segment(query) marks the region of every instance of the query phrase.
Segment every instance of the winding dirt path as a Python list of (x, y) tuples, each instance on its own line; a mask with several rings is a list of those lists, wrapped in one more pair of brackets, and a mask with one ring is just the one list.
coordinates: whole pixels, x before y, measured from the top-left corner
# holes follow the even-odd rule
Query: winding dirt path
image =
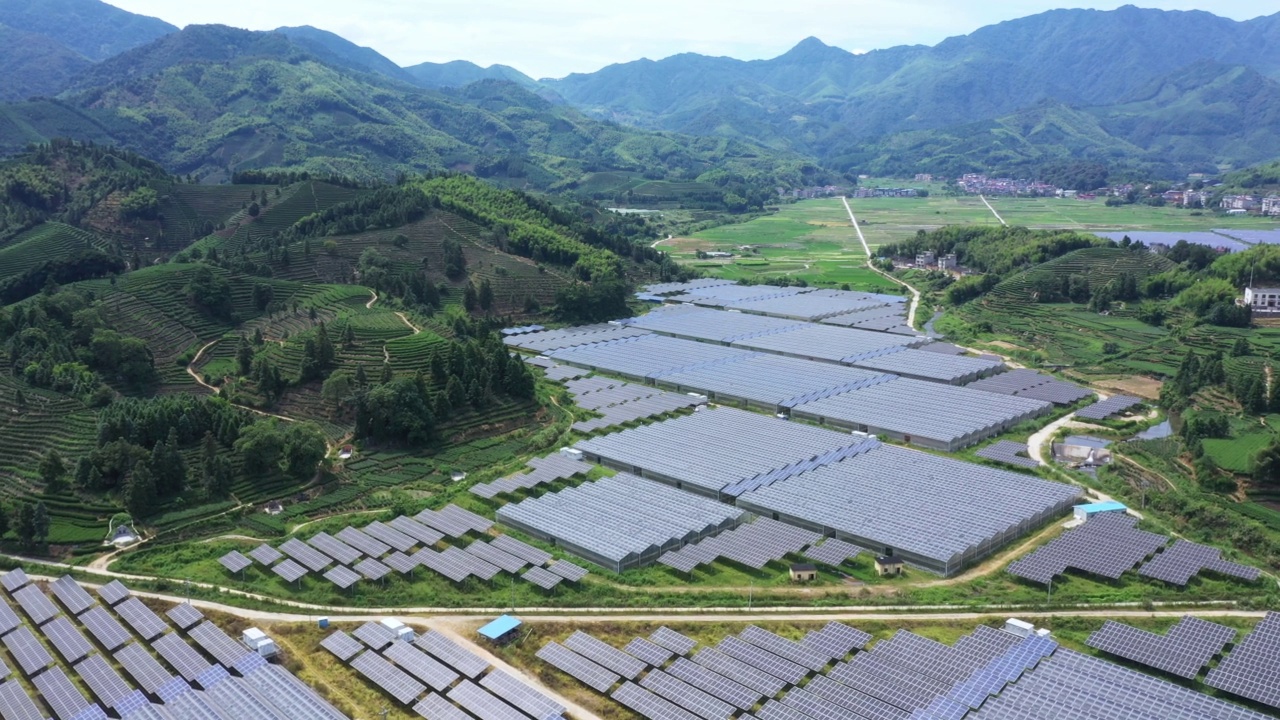
[(873, 271), (892, 282), (905, 288), (911, 293), (913, 298), (909, 310), (907, 322), (909, 327), (914, 328), (917, 313), (921, 300), (921, 293), (908, 283), (876, 267), (873, 261), (872, 253), (858, 222), (846, 197), (841, 198), (851, 222), (864, 249), (866, 256), (866, 266)]
[(984, 196), (980, 194), (979, 197), (996, 218), (1003, 226), (1007, 227), (1008, 223), (1004, 220)]
[(372, 309), (379, 299), (379, 297), (376, 291), (370, 288), (370, 292), (372, 297), (370, 301), (365, 305), (366, 309)]
[(404, 312), (397, 312), (393, 313), (407, 326), (413, 331), (414, 335), (422, 334), (423, 330), (415, 325), (409, 320)]

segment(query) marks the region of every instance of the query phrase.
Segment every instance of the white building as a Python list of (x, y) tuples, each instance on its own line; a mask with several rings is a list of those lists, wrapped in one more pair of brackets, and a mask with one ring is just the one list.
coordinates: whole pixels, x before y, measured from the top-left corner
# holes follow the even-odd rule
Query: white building
[(1261, 210), (1262, 214), (1273, 216), (1280, 216), (1280, 195), (1274, 195), (1262, 199)]
[(1244, 299), (1245, 304), (1255, 309), (1274, 310), (1280, 307), (1280, 288), (1245, 288)]

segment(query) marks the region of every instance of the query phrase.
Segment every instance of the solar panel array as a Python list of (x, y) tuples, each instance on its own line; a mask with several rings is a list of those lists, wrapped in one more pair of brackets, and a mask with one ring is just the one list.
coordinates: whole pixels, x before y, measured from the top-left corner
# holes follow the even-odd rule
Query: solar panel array
[(93, 652), (93, 646), (75, 626), (63, 615), (52, 620), (42, 627), (41, 631), (66, 663), (71, 664), (78, 662)]
[(737, 507), (808, 527), (821, 528), (864, 548), (890, 548), (907, 562), (933, 572), (951, 574), (1043, 522), (1067, 511), (1081, 496), (1077, 487), (883, 444), (873, 450), (740, 496)]
[(248, 553), (249, 557), (261, 564), (268, 567), (285, 556), (278, 550), (264, 543)]
[(327, 533), (321, 532), (309, 539), (307, 543), (324, 554), (343, 565), (351, 565), (360, 559), (361, 553), (345, 543), (335, 538)]
[(417, 539), (406, 534), (401, 531), (380, 522), (375, 521), (363, 528), (364, 533), (376, 539), (401, 553), (405, 553), (412, 549), (417, 543)]
[[(710, 670), (685, 658), (678, 658), (666, 670), (669, 675), (704, 691), (708, 694), (739, 709), (750, 710), (762, 697), (760, 693)], [(680, 702), (682, 706), (691, 707)]]
[(602, 416), (573, 423), (572, 430), (587, 434), (641, 420), (707, 404), (703, 398), (686, 394), (658, 390), (641, 385), (622, 383), (616, 388), (587, 395), (575, 395), (575, 403)]
[(230, 637), (227, 633), (210, 621), (206, 620), (189, 630), (189, 635), (197, 644), (214, 658), (218, 663), (227, 667), (231, 667), (244, 658), (249, 652), (246, 646)]
[(189, 603), (180, 603), (166, 612), (166, 616), (176, 625), (182, 630), (186, 630), (197, 624), (204, 619), (204, 615), (197, 609)]
[(374, 650), (380, 651), (397, 640), (395, 633), (380, 623), (371, 621), (363, 624), (352, 633), (355, 637)]
[(473, 531), (482, 533), (487, 531), (494, 524), (487, 519), (451, 504), (438, 511), (429, 509), (424, 510), (415, 516), (415, 520), (436, 530), (451, 538), (460, 538)]
[(384, 656), (421, 681), (434, 690), (441, 691), (445, 690), (458, 680), (460, 676), (457, 672), (444, 665), (413, 645), (403, 642), (392, 642), (384, 652)]
[(55, 716), (61, 720), (71, 720), (88, 707), (90, 704), (60, 667), (55, 667), (33, 678), (32, 682), (41, 697), (53, 710)]
[(73, 614), (78, 615), (97, 604), (93, 597), (69, 576), (62, 576), (50, 584), (49, 588), (62, 604)]
[(130, 591), (118, 580), (112, 580), (111, 582), (99, 588), (98, 593), (100, 598), (109, 605), (114, 606), (130, 596)]
[(847, 561), (853, 559), (866, 550), (856, 545), (837, 538), (829, 538), (819, 545), (813, 545), (802, 553), (806, 557), (834, 568), (838, 568)]
[(22, 621), (9, 605), (7, 601), (0, 597), (0, 635), (1, 635), (21, 625)]
[(75, 670), (103, 706), (112, 708), (121, 703), (136, 692), (102, 656), (96, 654), (87, 658), (75, 666)]
[(727, 636), (716, 646), (719, 651), (731, 657), (756, 668), (791, 685), (800, 684), (809, 674), (809, 669), (799, 664), (778, 656), (773, 653), (734, 636)]
[(1092, 516), (1082, 525), (1069, 531), (1009, 565), (1008, 572), (1016, 576), (1044, 584), (1071, 568), (1112, 579), (1117, 579), (1168, 543), (1168, 537), (1136, 529), (1137, 518), (1121, 513), (1105, 513)]
[(315, 572), (320, 572), (333, 563), (332, 559), (312, 546), (295, 538), (291, 538), (279, 547), (280, 551), (309, 570)]
[(662, 667), (675, 656), (675, 652), (656, 644), (646, 638), (636, 637), (622, 648), (623, 652), (644, 662), (653, 667)]
[(141, 637), (145, 640), (151, 640), (165, 632), (168, 628), (167, 624), (162, 620), (148, 607), (135, 597), (131, 597), (114, 608), (124, 622), (128, 625)]
[(1172, 546), (1165, 549), (1140, 567), (1138, 571), (1140, 575), (1185, 587), (1194, 576), (1206, 571), (1250, 581), (1256, 581), (1260, 576), (1260, 569), (1231, 562), (1222, 558), (1220, 549), (1195, 543), (1177, 538)]
[(1108, 621), (1088, 638), (1086, 645), (1114, 655), (1155, 668), (1186, 679), (1192, 679), (1236, 637), (1235, 629), (1190, 616), (1186, 616), (1162, 635), (1113, 621)]
[(526, 464), (534, 470), (527, 473), (517, 473), (492, 482), (473, 485), (470, 490), (474, 494), (487, 499), (503, 493), (511, 493), (540, 486), (585, 473), (591, 469), (590, 465), (560, 453), (556, 453), (543, 458), (534, 458)]
[(504, 344), (539, 353), (546, 353), (568, 347), (628, 338), (646, 334), (646, 331), (620, 325), (606, 324), (597, 324), (544, 331), (503, 338)]
[(351, 667), (402, 704), (410, 705), (426, 691), (427, 687), (374, 652), (366, 652), (356, 657), (349, 663)]
[(23, 611), (38, 625), (44, 623), (62, 613), (53, 602), (35, 585), (27, 585), (12, 593), (12, 597), (16, 600)]
[(480, 682), (481, 686), (537, 720), (553, 720), (562, 716), (566, 711), (565, 707), (501, 670), (495, 669), (484, 676)]
[(11, 594), (30, 582), (30, 580), (22, 568), (16, 568), (7, 572), (0, 576), (0, 584)]
[(289, 558), (272, 568), (273, 572), (285, 580), (291, 582), (295, 582), (308, 573), (307, 569)]
[(838, 622), (832, 621), (818, 631), (809, 631), (800, 642), (805, 646), (831, 660), (840, 660), (847, 656), (856, 649), (863, 649), (873, 637), (866, 632)]
[(204, 657), (176, 634), (170, 633), (154, 641), (151, 645), (171, 667), (172, 667), (188, 682), (194, 681), (213, 667)]
[(219, 563), (230, 572), (235, 573), (241, 572), (252, 565), (252, 561), (241, 553), (233, 550), (220, 558)]
[(696, 642), (684, 635), (665, 626), (661, 626), (650, 634), (648, 639), (655, 644), (681, 656), (688, 655), (696, 646)]
[(426, 651), (466, 677), (474, 679), (489, 668), (489, 663), (436, 630), (430, 630), (416, 637), (414, 644)]
[(346, 662), (364, 650), (364, 646), (350, 635), (342, 631), (335, 631), (320, 642), (321, 647), (333, 654), (339, 661)]
[(1027, 456), (1028, 449), (1026, 444), (1008, 440), (1001, 440), (980, 449), (975, 454), (979, 457), (1021, 467), (1034, 469), (1039, 467), (1039, 462)]
[(1254, 627), (1217, 666), (1208, 673), (1205, 682), (1209, 686), (1276, 708), (1280, 708), (1280, 633), (1280, 613), (1268, 612), (1263, 620)]
[(1076, 412), (1078, 418), (1100, 420), (1108, 418), (1142, 404), (1143, 399), (1131, 396), (1117, 395), (1090, 405)]
[(1027, 369), (1017, 369), (971, 383), (965, 387), (986, 392), (1029, 398), (1053, 403), (1057, 405), (1069, 405), (1092, 395), (1094, 391)]
[(564, 578), (543, 568), (534, 566), (530, 568), (522, 574), (522, 578), (535, 585), (547, 590), (553, 590)]
[(557, 575), (571, 582), (578, 582), (589, 574), (588, 570), (566, 560), (560, 559), (549, 565), (548, 570), (552, 573)]
[(728, 718), (733, 716), (735, 709), (732, 705), (663, 671), (655, 669), (647, 673), (639, 683), (642, 687), (703, 718)]
[(580, 655), (553, 641), (543, 646), (535, 656), (599, 692), (606, 693), (622, 679), (618, 674)]
[(698, 716), (691, 713), (660, 697), (648, 690), (630, 682), (626, 682), (610, 695), (614, 700), (635, 711), (642, 716), (651, 720), (698, 720)]
[(647, 669), (646, 663), (578, 629), (562, 643), (569, 649), (628, 680), (634, 680)]
[(495, 696), (469, 681), (464, 680), (449, 691), (446, 696), (454, 701), (481, 720), (527, 720), (528, 716), (512, 707)]
[(5, 634), (0, 640), (6, 647), (24, 675), (30, 677), (43, 670), (54, 663), (54, 659), (28, 628), (24, 626)]
[(351, 526), (348, 526), (337, 534), (336, 538), (359, 551), (369, 558), (380, 558), (392, 550), (390, 546)]
[(710, 563), (722, 558), (756, 569), (762, 569), (770, 562), (780, 560), (790, 554), (797, 553), (820, 539), (818, 533), (762, 517), (733, 529), (666, 553), (657, 562), (687, 572), (698, 565)]
[(504, 506), (497, 511), (500, 522), (535, 536), (554, 541), (565, 550), (617, 571), (656, 561), (662, 552), (689, 540), (733, 526), (742, 514), (740, 510), (706, 498), (696, 497), (666, 485), (624, 473), (553, 493)]
[(107, 651), (112, 652), (126, 644), (132, 639), (131, 635), (111, 614), (101, 607), (94, 607), (82, 614), (79, 619), (88, 631)]

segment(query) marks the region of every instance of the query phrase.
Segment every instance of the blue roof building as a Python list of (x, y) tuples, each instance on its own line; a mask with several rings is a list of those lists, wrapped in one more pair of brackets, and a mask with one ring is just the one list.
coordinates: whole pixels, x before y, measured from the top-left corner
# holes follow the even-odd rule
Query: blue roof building
[(503, 643), (510, 639), (523, 624), (521, 620), (511, 615), (503, 615), (480, 628), (478, 632), (483, 637), (495, 643)]
[(1074, 518), (1080, 521), (1084, 521), (1094, 515), (1101, 513), (1118, 512), (1123, 513), (1128, 511), (1127, 506), (1117, 501), (1107, 501), (1094, 503), (1078, 505), (1074, 507)]

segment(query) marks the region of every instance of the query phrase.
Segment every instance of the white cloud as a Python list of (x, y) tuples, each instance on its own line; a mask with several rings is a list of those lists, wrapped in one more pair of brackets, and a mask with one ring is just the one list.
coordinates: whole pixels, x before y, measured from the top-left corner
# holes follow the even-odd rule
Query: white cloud
[[(484, 65), (501, 62), (536, 77), (558, 77), (571, 72), (592, 72), (607, 64), (690, 52), (754, 59), (777, 56), (808, 35), (857, 52), (903, 44), (934, 44), (947, 37), (969, 33), (982, 26), (1047, 10), (1059, 5), (1058, 0), (997, 0), (979, 3), (957, 3), (952, 0), (908, 0), (902, 3), (879, 0), (812, 0), (797, 7), (762, 1), (630, 0), (369, 0), (223, 0), (217, 3), (176, 3), (171, 0), (110, 0), (113, 4), (133, 12), (156, 16), (178, 25), (220, 23), (262, 31), (286, 25), (313, 25), (373, 48), (402, 65), (465, 59)], [(1238, 20), (1275, 12), (1270, 0), (1164, 0), (1150, 4), (1167, 9), (1203, 9)], [(1112, 1), (1087, 5), (1108, 10), (1123, 3)]]

